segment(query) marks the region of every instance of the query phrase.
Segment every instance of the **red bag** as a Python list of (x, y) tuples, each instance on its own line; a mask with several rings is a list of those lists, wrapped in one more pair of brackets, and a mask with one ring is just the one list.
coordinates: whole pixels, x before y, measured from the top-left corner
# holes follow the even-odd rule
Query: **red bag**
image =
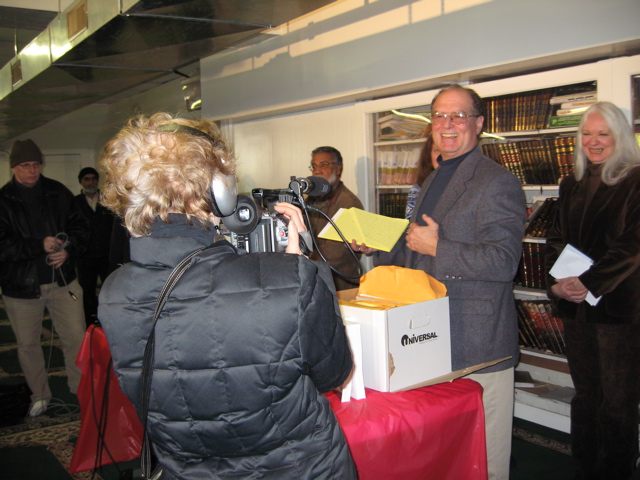
[(81, 409), (81, 425), (72, 460), (69, 470), (72, 474), (82, 471), (94, 469), (104, 465), (132, 460), (140, 456), (143, 434), (143, 429), (133, 405), (120, 389), (113, 369), (110, 351), (102, 328), (92, 324), (88, 329), (76, 360), (82, 374), (77, 394)]

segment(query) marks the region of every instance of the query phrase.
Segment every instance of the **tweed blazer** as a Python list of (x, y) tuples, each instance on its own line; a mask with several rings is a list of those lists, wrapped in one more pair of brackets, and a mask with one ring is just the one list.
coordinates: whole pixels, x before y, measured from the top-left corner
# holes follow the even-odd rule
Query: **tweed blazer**
[[(519, 180), (509, 171), (481, 153), (478, 146), (460, 164), (434, 209), (432, 217), (439, 225), (439, 240), (435, 257), (419, 254), (408, 249), (403, 235), (390, 253), (377, 252), (374, 264), (393, 264), (424, 271), (446, 285), (450, 302), (452, 354), (452, 368), (455, 370), (506, 357), (512, 358), (479, 372), (484, 373), (499, 371), (515, 366), (519, 357), (516, 311), (512, 283), (520, 261), (526, 216), (526, 202)], [(425, 181), (414, 210), (411, 221), (415, 223), (426, 192), (439, 171), (435, 170)]]

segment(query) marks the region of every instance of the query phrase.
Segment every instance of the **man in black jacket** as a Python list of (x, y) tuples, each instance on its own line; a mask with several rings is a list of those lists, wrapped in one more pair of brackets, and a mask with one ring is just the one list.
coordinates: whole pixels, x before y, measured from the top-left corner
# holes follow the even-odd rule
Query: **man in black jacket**
[(85, 323), (82, 303), (83, 293), (75, 275), (75, 258), (84, 251), (89, 235), (88, 221), (82, 214), (72, 193), (60, 183), (40, 175), (44, 157), (32, 139), (14, 141), (9, 159), (13, 177), (0, 191), (0, 284), (8, 317), (17, 340), (19, 362), (32, 393), (30, 415), (34, 417), (45, 412), (51, 397), (40, 339), (45, 305), (52, 318), (53, 325), (60, 337), (63, 348), (69, 387), (72, 393), (76, 392), (81, 374), (75, 363), (84, 335)]
[(79, 181), (82, 186), (82, 192), (76, 198), (83, 214), (89, 220), (90, 228), (90, 239), (86, 251), (78, 260), (78, 280), (83, 290), (85, 319), (88, 326), (97, 319), (98, 298), (96, 292), (98, 276), (103, 283), (110, 271), (110, 244), (113, 224), (115, 216), (100, 203), (100, 192), (98, 188), (99, 175), (98, 171), (91, 167), (86, 167), (80, 170), (78, 177)]

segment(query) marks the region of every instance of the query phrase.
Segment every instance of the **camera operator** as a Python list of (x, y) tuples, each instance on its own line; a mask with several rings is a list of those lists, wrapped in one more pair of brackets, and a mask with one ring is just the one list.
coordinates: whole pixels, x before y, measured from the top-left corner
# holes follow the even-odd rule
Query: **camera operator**
[(214, 123), (206, 120), (185, 120), (162, 113), (132, 119), (106, 146), (99, 163), (106, 175), (102, 202), (122, 217), (132, 237), (130, 244), (132, 260), (110, 275), (100, 293), (99, 316), (107, 336), (122, 389), (141, 414), (141, 367), (145, 345), (151, 331), (156, 302), (171, 271), (189, 254), (203, 246), (170, 294), (155, 326), (155, 348), (147, 428), (164, 479), (222, 478), (303, 479), (356, 479), (355, 468), (341, 429), (322, 392), (341, 386), (351, 372), (352, 360), (335, 296), (318, 273), (319, 265), (300, 254), (298, 231), (306, 230), (299, 208), (280, 202), (275, 208), (289, 219), (289, 243), (285, 253), (242, 254), (216, 232), (221, 192), (211, 188), (218, 178), (234, 178), (234, 156)]

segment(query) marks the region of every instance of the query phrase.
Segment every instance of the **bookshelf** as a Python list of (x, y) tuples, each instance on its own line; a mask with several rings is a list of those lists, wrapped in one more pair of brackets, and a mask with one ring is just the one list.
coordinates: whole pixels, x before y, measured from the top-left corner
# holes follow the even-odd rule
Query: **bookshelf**
[[(543, 257), (545, 244), (544, 233), (530, 232), (545, 200), (558, 197), (558, 185), (563, 177), (572, 173), (572, 158), (579, 115), (558, 115), (558, 110), (569, 110), (568, 99), (550, 101), (554, 97), (588, 95), (595, 91), (598, 100), (611, 101), (627, 111), (640, 143), (640, 55), (616, 58), (551, 70), (468, 84), (488, 103), (484, 134), (480, 142), (485, 154), (512, 171), (521, 181), (531, 215), (528, 220), (527, 233), (523, 239), (523, 252), (530, 252), (531, 258), (522, 258), (533, 268), (532, 259)], [(515, 416), (563, 431), (569, 432), (569, 402), (574, 392), (567, 361), (560, 348), (536, 348), (522, 340), (521, 359), (517, 369), (530, 371), (536, 385), (533, 389), (516, 389)], [(414, 149), (417, 156), (424, 140), (400, 133), (395, 138), (384, 134), (393, 134), (393, 130), (381, 131), (379, 120), (391, 121), (392, 110), (402, 113), (420, 112), (429, 117), (428, 107), (438, 90), (429, 90), (400, 96), (380, 99), (366, 103), (362, 108), (372, 125), (369, 154), (371, 187), (369, 193), (376, 202), (369, 202), (381, 213), (380, 197), (387, 193), (406, 194), (411, 183), (398, 184), (381, 181), (381, 153), (399, 145)], [(515, 280), (514, 295), (518, 301), (541, 305), (547, 314), (546, 285)], [(466, 75), (462, 72), (456, 79), (462, 84)], [(588, 102), (593, 98), (574, 99)], [(553, 335), (550, 329), (545, 335)]]
[(425, 142), (423, 137), (425, 128), (429, 125), (426, 119), (430, 117), (430, 106), (418, 106), (394, 110), (385, 111), (375, 114), (374, 131), (375, 197), (376, 213), (396, 218), (404, 218), (408, 191), (416, 182), (418, 171), (417, 166), (420, 152)]

